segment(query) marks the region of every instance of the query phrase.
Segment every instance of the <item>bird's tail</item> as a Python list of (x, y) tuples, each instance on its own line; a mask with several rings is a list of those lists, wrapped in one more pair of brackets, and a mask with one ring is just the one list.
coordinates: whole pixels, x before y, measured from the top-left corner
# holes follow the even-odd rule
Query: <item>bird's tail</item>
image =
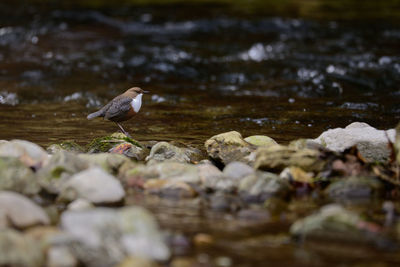
[(98, 111), (97, 111), (88, 115), (87, 118), (89, 120), (93, 119), (102, 115), (102, 111), (100, 110)]

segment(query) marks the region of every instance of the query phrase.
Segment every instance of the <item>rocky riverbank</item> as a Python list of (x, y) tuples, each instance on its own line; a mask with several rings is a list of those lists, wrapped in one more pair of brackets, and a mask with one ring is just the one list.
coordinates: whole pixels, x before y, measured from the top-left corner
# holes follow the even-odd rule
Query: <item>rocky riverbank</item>
[[(193, 248), (226, 248), (226, 240), (214, 232), (219, 229), (238, 238), (235, 229), (264, 231), (267, 224), (282, 224), (278, 231), (270, 231), (268, 236), (253, 233), (253, 239), (241, 239), (241, 244), (245, 249), (262, 247), (307, 244), (341, 243), (359, 250), (364, 246), (375, 250), (398, 251), (400, 224), (397, 219), (399, 188), (400, 139), (395, 130), (379, 131), (364, 123), (353, 123), (345, 128), (326, 131), (315, 139), (294, 140), (288, 145), (279, 144), (267, 136), (258, 135), (244, 138), (236, 131), (219, 134), (205, 141), (204, 148), (196, 148), (177, 142), (137, 141), (118, 133), (96, 139), (83, 147), (71, 141), (54, 144), (45, 149), (31, 142), (22, 140), (0, 141), (0, 265), (25, 266), (196, 266), (235, 266), (234, 254), (239, 251), (234, 242), (230, 243), (230, 251), (212, 259), (199, 255), (193, 257)], [(191, 212), (201, 210), (202, 217), (223, 215), (222, 222), (213, 221), (213, 230), (199, 221), (193, 222)], [(172, 218), (166, 218), (160, 208), (180, 213), (181, 227), (170, 226)], [(183, 229), (188, 225), (197, 225), (192, 229)], [(400, 258), (391, 257), (392, 261), (399, 263)]]

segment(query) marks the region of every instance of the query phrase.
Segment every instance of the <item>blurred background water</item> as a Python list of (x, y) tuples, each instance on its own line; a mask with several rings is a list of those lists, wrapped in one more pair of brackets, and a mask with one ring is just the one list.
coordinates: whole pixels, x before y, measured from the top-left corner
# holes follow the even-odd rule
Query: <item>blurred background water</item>
[(95, 137), (108, 134), (119, 129), (112, 123), (99, 120), (87, 121), (85, 116), (131, 86), (139, 86), (149, 91), (139, 116), (123, 125), (139, 140), (178, 140), (200, 146), (212, 135), (235, 129), (244, 135), (265, 134), (283, 142), (302, 137), (315, 137), (328, 128), (345, 126), (354, 121), (363, 121), (379, 128), (395, 127), (399, 119), (400, 103), (400, 56), (399, 1), (333, 1), (327, 0), (303, 1), (164, 1), (160, 0), (138, 1), (7, 1), (0, 2), (0, 139), (23, 138), (45, 145), (67, 139), (73, 139), (83, 144)]

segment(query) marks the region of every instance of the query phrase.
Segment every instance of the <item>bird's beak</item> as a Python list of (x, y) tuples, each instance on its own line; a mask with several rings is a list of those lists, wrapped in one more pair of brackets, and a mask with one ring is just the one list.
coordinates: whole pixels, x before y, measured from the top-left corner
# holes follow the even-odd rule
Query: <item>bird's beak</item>
[(150, 93), (150, 91), (143, 91), (143, 93)]

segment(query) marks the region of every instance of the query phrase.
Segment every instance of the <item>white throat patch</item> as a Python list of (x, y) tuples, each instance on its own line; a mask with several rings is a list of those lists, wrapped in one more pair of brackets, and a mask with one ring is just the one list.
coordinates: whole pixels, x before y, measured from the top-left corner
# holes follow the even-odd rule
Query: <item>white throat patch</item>
[(141, 108), (142, 100), (142, 95), (144, 94), (140, 94), (135, 97), (137, 98), (132, 99), (131, 104), (131, 105), (133, 109), (136, 113), (139, 112), (140, 108)]

